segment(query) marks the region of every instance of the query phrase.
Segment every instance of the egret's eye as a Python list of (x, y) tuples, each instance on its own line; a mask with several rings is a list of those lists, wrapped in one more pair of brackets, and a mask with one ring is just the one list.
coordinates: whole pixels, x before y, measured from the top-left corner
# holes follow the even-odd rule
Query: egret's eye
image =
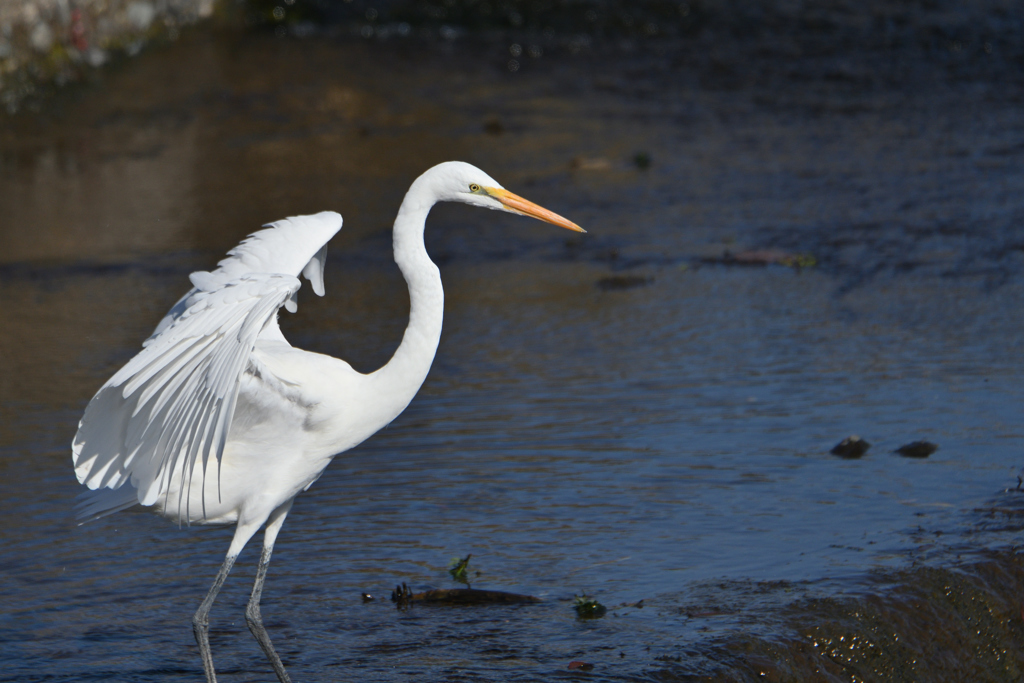
[(477, 184), (474, 183), (469, 185), (470, 192), (475, 193), (479, 193), (481, 190), (481, 186)]

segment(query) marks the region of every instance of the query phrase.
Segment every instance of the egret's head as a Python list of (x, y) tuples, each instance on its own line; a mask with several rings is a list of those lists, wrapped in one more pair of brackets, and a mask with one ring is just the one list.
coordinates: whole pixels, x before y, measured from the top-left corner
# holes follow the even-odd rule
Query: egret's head
[(459, 202), (481, 207), (529, 216), (564, 228), (579, 232), (586, 232), (573, 222), (504, 189), (498, 182), (476, 167), (464, 162), (447, 162), (430, 169), (424, 177), (430, 176), (438, 182), (434, 189), (439, 200)]

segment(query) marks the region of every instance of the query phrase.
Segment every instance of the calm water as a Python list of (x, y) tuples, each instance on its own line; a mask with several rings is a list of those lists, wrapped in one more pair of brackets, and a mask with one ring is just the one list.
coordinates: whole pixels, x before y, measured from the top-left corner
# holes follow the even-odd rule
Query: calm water
[[(417, 399), (392, 426), (337, 460), (294, 508), (275, 550), (262, 611), (295, 680), (551, 681), (575, 658), (594, 663), (593, 680), (645, 679), (730, 628), (773, 634), (772, 605), (805, 596), (855, 592), (870, 572), (1016, 542), (1013, 532), (976, 533), (978, 509), (1015, 483), (1021, 465), (1024, 330), (1018, 312), (1024, 289), (1024, 138), (1018, 86), (930, 78), (888, 89), (871, 80), (758, 76), (720, 83), (669, 50), (547, 55), (507, 71), (507, 45), (388, 43), (195, 33), (106, 73), (102, 81), (61, 96), (42, 114), (5, 120), (0, 135), (0, 290), (5, 312), (0, 341), (0, 641), (4, 681), (197, 680), (202, 672), (188, 621), (223, 559), (231, 529), (183, 529), (136, 509), (78, 528), (69, 510), (77, 492), (68, 445), (89, 396), (128, 358), (185, 288), (189, 271), (208, 268), (245, 234), (279, 217), (336, 208), (346, 226), (332, 242), (323, 301), (303, 292), (298, 313), (281, 321), (293, 344), (346, 358), (362, 371), (376, 368), (396, 349), (408, 315), (404, 284), (390, 257), (389, 224), (410, 180), (432, 164), (454, 157), (477, 164), (511, 189), (573, 219), (590, 232), (578, 237), (535, 222), (457, 206), (439, 206), (428, 221), (428, 248), (441, 268), (447, 294), (445, 330), (433, 370)], [(215, 663), (224, 682), (274, 678), (242, 618), (257, 554), (248, 548), (211, 614)], [(537, 595), (540, 606), (397, 609), (386, 599), (394, 584), (449, 588), (448, 562), (468, 552), (479, 575), (472, 585)], [(715, 262), (725, 254), (769, 248), (814, 256), (813, 268), (730, 266)], [(748, 606), (742, 616), (724, 619), (688, 614), (684, 606), (711, 591)], [(602, 620), (578, 621), (570, 605), (584, 591), (614, 609)], [(852, 433), (874, 444), (861, 460), (839, 460), (827, 450)], [(926, 461), (900, 458), (892, 450), (918, 438), (941, 446)], [(749, 581), (788, 581), (784, 596), (757, 597)], [(682, 670), (702, 672), (696, 654)]]

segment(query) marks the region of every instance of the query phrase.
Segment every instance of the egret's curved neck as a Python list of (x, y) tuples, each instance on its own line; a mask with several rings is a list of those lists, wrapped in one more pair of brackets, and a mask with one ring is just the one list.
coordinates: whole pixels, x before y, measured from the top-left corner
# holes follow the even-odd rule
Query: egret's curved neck
[(442, 327), (444, 295), (439, 270), (427, 254), (424, 242), (425, 219), (437, 198), (424, 183), (416, 182), (410, 189), (401, 206), (393, 227), (394, 258), (408, 285), (410, 300), (410, 318), (401, 343), (390, 361), (371, 376), (378, 385), (378, 394), (387, 404), (396, 417), (411, 401), (427, 376), (439, 342)]

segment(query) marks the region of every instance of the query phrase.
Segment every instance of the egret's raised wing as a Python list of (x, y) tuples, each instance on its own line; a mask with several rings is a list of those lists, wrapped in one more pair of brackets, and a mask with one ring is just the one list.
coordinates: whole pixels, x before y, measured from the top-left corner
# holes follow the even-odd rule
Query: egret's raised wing
[(304, 275), (310, 282), (317, 296), (324, 296), (323, 272), (326, 259), (327, 243), (342, 227), (342, 217), (336, 212), (327, 211), (312, 215), (291, 217), (266, 224), (263, 229), (252, 234), (228, 252), (227, 257), (218, 262), (218, 267), (210, 272), (202, 271), (194, 273), (189, 277), (195, 287), (178, 301), (161, 321), (146, 344), (150, 343), (176, 320), (179, 315), (189, 308), (197, 295), (218, 289), (227, 283), (252, 273), (277, 273), (295, 276)]
[(218, 289), (193, 293), (188, 307), (102, 387), (87, 407), (72, 446), (77, 479), (91, 489), (106, 488), (117, 489), (129, 480), (137, 491), (140, 504), (151, 505), (168, 490), (174, 476), (179, 479), (179, 517), (187, 520), (187, 510), (182, 510), (197, 459), (202, 461), (203, 487), (209, 479), (207, 468), (219, 466), (235, 406), (240, 381), (258, 336), (283, 304), (293, 308), (293, 298), (301, 284), (295, 276), (280, 274), (249, 274), (223, 284)]

